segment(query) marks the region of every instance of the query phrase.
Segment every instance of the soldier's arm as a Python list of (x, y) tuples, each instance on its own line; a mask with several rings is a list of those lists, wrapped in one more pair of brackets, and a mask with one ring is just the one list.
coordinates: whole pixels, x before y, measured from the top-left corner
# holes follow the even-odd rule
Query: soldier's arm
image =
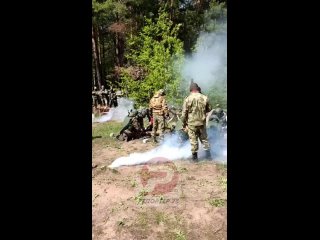
[(153, 110), (152, 98), (149, 103), (149, 110), (151, 115), (153, 113), (152, 109)]
[(212, 109), (212, 107), (210, 103), (208, 98), (207, 97), (206, 108), (206, 113), (210, 112)]
[(185, 128), (187, 124), (188, 114), (187, 103), (187, 99), (185, 99), (183, 104), (182, 113), (181, 119), (183, 128)]
[(165, 115), (168, 115), (169, 113), (167, 103), (165, 98), (163, 98), (162, 107), (163, 110)]
[(151, 113), (149, 108), (147, 112), (147, 116), (149, 123), (151, 120)]

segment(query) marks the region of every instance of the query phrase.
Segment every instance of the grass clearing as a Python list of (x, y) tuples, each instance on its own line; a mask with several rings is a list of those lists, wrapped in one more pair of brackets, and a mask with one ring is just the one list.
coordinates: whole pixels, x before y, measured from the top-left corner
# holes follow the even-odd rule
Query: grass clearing
[[(100, 123), (93, 125), (92, 130), (92, 142), (93, 144), (97, 144), (106, 147), (106, 146), (115, 147), (119, 147), (118, 141), (114, 138), (121, 130), (124, 126), (124, 123), (119, 122), (109, 121), (110, 122)], [(114, 137), (109, 136), (113, 133)]]

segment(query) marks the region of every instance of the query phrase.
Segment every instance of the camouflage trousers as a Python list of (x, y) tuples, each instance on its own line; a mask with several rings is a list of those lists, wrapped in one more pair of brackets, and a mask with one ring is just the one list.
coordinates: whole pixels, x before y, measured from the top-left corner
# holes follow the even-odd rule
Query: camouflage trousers
[(156, 134), (159, 127), (160, 132), (160, 136), (162, 136), (164, 134), (165, 128), (164, 117), (163, 115), (153, 114), (153, 127), (152, 132), (153, 130), (153, 136), (156, 137)]
[(192, 154), (193, 153), (199, 152), (198, 151), (199, 148), (198, 139), (200, 139), (200, 141), (203, 145), (204, 150), (210, 150), (210, 143), (209, 145), (207, 134), (206, 127), (205, 125), (203, 126), (188, 126), (188, 133), (190, 141)]
[(103, 97), (102, 98), (102, 105), (105, 106), (109, 106), (109, 98)]

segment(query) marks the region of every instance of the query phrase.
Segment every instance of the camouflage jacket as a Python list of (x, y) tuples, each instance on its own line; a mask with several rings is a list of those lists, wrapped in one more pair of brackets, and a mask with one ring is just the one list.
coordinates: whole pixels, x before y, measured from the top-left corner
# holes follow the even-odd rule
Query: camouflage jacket
[(143, 131), (143, 125), (141, 125), (141, 120), (137, 115), (135, 118), (134, 116), (131, 120), (131, 126), (129, 128), (130, 131), (135, 132), (139, 131)]
[(185, 98), (183, 105), (182, 115), (181, 119), (183, 123), (183, 127), (187, 126), (185, 125), (192, 126), (202, 126), (206, 124), (206, 113), (210, 112), (211, 111), (211, 107), (209, 102), (208, 97), (200, 93), (191, 93), (190, 95)]
[(157, 93), (151, 99), (149, 104), (149, 108), (152, 113), (153, 114), (157, 114), (161, 115), (168, 114), (168, 107), (164, 96), (161, 96), (161, 95)]
[(94, 99), (95, 97), (95, 100), (98, 96), (98, 91), (92, 91), (92, 95)]
[(110, 91), (109, 94), (109, 98), (112, 100), (116, 100), (117, 98), (117, 96), (115, 92), (114, 91)]
[(99, 92), (99, 95), (103, 97), (103, 98), (107, 98), (108, 97), (108, 93), (106, 89), (104, 90), (101, 89)]

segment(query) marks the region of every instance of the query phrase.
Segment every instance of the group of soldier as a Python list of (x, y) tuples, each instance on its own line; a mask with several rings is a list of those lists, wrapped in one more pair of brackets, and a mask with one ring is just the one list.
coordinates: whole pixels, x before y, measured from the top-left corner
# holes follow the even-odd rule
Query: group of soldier
[[(226, 114), (218, 105), (216, 109), (212, 109), (207, 96), (201, 93), (201, 88), (195, 83), (191, 83), (190, 88), (190, 94), (184, 100), (180, 119), (182, 122), (182, 130), (187, 134), (191, 144), (192, 159), (198, 162), (198, 148), (199, 150), (198, 139), (199, 139), (205, 151), (205, 159), (212, 159), (210, 151), (210, 146), (207, 133), (207, 120), (221, 122), (226, 129)], [(165, 121), (169, 118), (169, 111), (165, 96), (165, 90), (161, 89), (154, 94), (150, 101), (148, 109), (143, 109), (139, 111), (133, 109), (129, 114), (130, 120), (126, 127), (122, 129), (120, 133), (117, 137), (120, 140), (128, 140), (141, 137), (147, 135), (147, 131), (153, 131), (150, 135), (155, 143), (162, 140), (164, 136), (166, 127)], [(149, 124), (145, 129), (143, 126), (143, 120), (146, 116), (149, 120)], [(157, 133), (159, 130), (159, 138), (157, 138)]]
[(102, 85), (100, 90), (98, 90), (96, 86), (94, 88), (92, 92), (92, 99), (93, 107), (97, 108), (100, 106), (112, 108), (110, 107), (116, 107), (118, 106), (117, 95), (114, 89), (111, 86), (109, 90), (107, 89)]

